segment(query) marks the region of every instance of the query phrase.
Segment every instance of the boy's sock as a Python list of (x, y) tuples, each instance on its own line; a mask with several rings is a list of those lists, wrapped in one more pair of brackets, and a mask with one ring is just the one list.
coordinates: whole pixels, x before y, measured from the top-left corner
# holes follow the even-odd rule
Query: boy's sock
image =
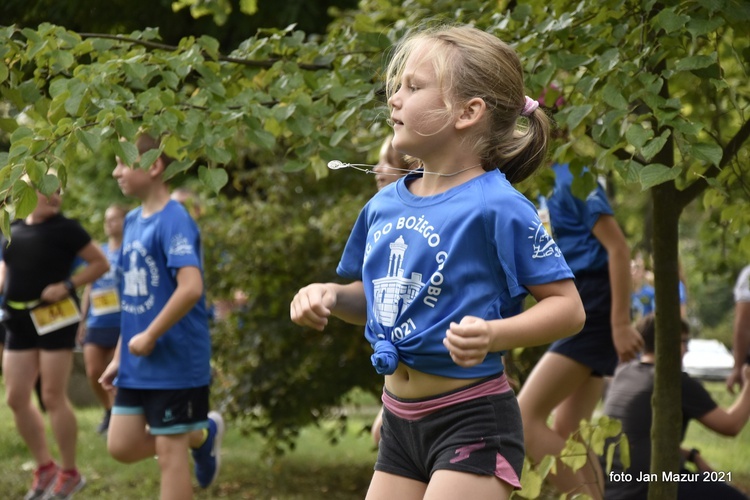
[(201, 443), (196, 446), (190, 448), (196, 449), (200, 448), (205, 443), (208, 438), (209, 434), (209, 429), (205, 428), (201, 430), (202, 432), (202, 438), (200, 442)]

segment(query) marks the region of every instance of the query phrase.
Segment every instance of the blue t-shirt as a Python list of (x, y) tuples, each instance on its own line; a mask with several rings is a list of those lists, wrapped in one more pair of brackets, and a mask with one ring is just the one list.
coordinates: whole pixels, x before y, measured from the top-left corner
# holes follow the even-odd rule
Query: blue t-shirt
[[(105, 255), (110, 265), (109, 270), (97, 280), (92, 283), (89, 296), (89, 306), (87, 320), (87, 328), (119, 328), (121, 319), (119, 309), (119, 294), (120, 272), (118, 268), (118, 260), (120, 249), (110, 249), (107, 243), (103, 243), (99, 246)], [(112, 297), (118, 301), (116, 306), (109, 306), (112, 302), (106, 299), (101, 307), (98, 304), (98, 297), (105, 299)]]
[(591, 231), (601, 215), (613, 215), (613, 211), (610, 205), (603, 187), (599, 183), (595, 190), (589, 194), (585, 201), (578, 198), (572, 193), (571, 188), (573, 177), (567, 164), (554, 164), (552, 168), (556, 174), (555, 185), (553, 193), (547, 201), (553, 235), (572, 271), (576, 274), (582, 271), (595, 271), (603, 269), (608, 263), (608, 255), (606, 250)]
[(634, 320), (637, 320), (653, 312), (655, 307), (655, 291), (653, 287), (645, 283), (639, 290), (631, 294), (631, 315)]
[(122, 277), (120, 286), (121, 306), (121, 358), (118, 376), (115, 382), (118, 387), (138, 389), (179, 389), (207, 386), (210, 381), (210, 360), (211, 350), (207, 316), (204, 297), (158, 340), (152, 353), (147, 356), (133, 356), (126, 346), (133, 336), (144, 331), (162, 309), (175, 291), (177, 285), (176, 276), (178, 269), (185, 267), (196, 267), (202, 271), (201, 243), (198, 227), (183, 206), (171, 199), (160, 212), (144, 218), (140, 207), (129, 212), (125, 219), (122, 245), (119, 260)]
[(519, 313), (529, 285), (538, 285), (569, 278), (573, 276), (556, 244), (546, 232), (533, 205), (509, 183), (499, 170), (493, 170), (438, 195), (421, 197), (409, 193), (407, 183), (422, 173), (411, 174), (379, 191), (361, 211), (349, 238), (337, 270), (342, 277), (363, 281), (368, 308), (365, 336), (377, 351), (384, 340), (404, 364), (422, 372), (456, 378), (477, 378), (499, 373), (503, 368), (500, 352), (489, 353), (482, 364), (468, 368), (460, 367), (454, 363), (442, 342), (451, 321), (460, 322), (467, 314), (488, 320), (508, 317)]

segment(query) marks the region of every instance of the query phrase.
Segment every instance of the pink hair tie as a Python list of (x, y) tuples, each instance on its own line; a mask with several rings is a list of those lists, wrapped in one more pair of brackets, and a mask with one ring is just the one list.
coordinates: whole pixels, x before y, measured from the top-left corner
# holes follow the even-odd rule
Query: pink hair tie
[(533, 99), (528, 96), (525, 96), (525, 104), (523, 109), (521, 113), (522, 116), (530, 116), (539, 106), (539, 102)]

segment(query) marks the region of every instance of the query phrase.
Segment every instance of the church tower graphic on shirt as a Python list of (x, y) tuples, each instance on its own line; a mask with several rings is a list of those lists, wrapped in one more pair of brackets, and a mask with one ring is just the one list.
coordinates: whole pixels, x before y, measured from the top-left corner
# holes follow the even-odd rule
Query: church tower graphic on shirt
[(130, 269), (123, 272), (123, 280), (124, 284), (123, 289), (123, 295), (135, 297), (148, 295), (147, 274), (146, 269), (141, 267), (139, 268), (137, 264), (137, 253), (133, 251), (130, 255)]
[(399, 236), (396, 240), (389, 245), (391, 250), (389, 259), (387, 276), (373, 280), (374, 298), (373, 312), (378, 323), (387, 327), (394, 326), (399, 315), (414, 299), (418, 293), (425, 284), (421, 282), (422, 273), (412, 273), (410, 278), (405, 278), (403, 266), (408, 245), (404, 241), (403, 237)]

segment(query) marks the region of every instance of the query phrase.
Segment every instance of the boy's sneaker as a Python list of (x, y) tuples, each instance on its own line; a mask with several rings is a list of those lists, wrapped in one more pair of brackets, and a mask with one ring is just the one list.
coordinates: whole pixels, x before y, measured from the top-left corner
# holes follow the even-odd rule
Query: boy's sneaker
[(212, 411), (208, 414), (209, 424), (207, 437), (204, 443), (198, 448), (191, 450), (193, 456), (196, 478), (199, 484), (202, 488), (206, 488), (214, 481), (218, 474), (220, 466), (220, 455), (221, 445), (225, 429), (224, 421), (221, 415), (217, 412)]
[(68, 500), (72, 498), (74, 494), (83, 488), (86, 483), (85, 479), (78, 471), (72, 472), (61, 470), (57, 476), (57, 480), (53, 489), (48, 492), (44, 500)]
[(107, 433), (110, 422), (111, 416), (111, 410), (106, 410), (104, 414), (103, 418), (101, 422), (97, 428), (97, 433), (100, 434), (105, 434)]
[(37, 467), (34, 472), (34, 478), (31, 489), (25, 495), (24, 500), (39, 500), (44, 498), (47, 493), (53, 486), (59, 470), (59, 467), (54, 462), (50, 465), (46, 466), (43, 468)]

